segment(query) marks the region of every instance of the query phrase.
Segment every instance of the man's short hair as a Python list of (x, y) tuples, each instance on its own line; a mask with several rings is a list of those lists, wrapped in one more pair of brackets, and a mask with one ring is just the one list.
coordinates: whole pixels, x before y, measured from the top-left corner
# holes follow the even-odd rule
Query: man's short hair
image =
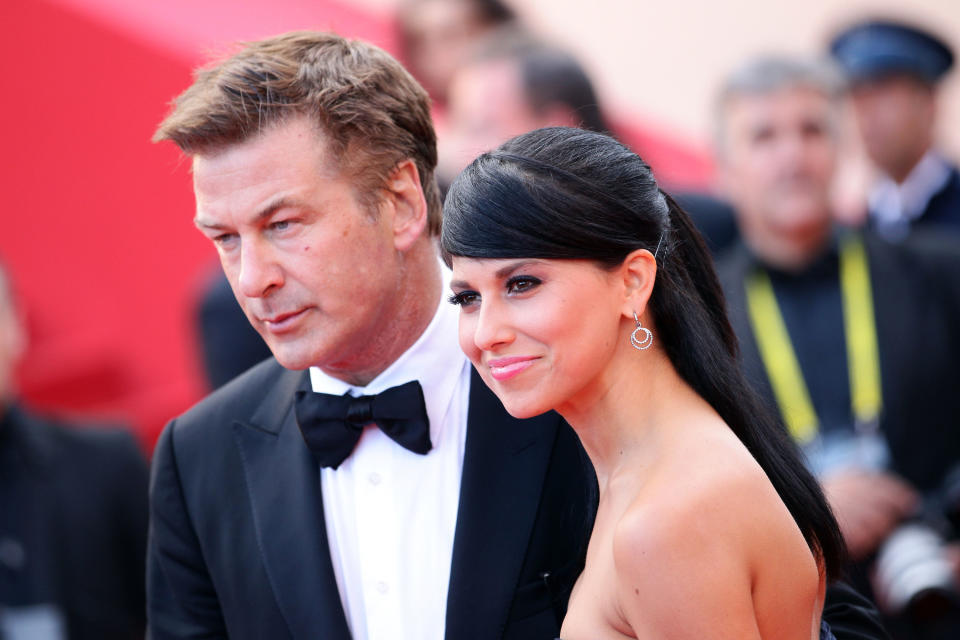
[[(740, 96), (763, 95), (800, 87), (808, 88), (821, 92), (834, 106), (838, 106), (845, 90), (845, 84), (842, 73), (829, 60), (811, 57), (798, 57), (768, 55), (749, 59), (726, 77), (719, 92), (715, 108), (715, 141), (718, 150), (723, 150), (725, 143), (725, 108), (729, 101)], [(840, 123), (832, 122), (834, 130)]]
[(601, 110), (594, 86), (584, 67), (571, 53), (554, 45), (543, 42), (519, 27), (503, 27), (475, 49), (467, 64), (509, 62), (518, 70), (522, 90), (528, 106), (534, 113), (540, 114), (556, 104), (566, 107), (577, 117), (577, 126), (601, 133), (610, 133), (610, 128)]
[(172, 111), (155, 132), (154, 141), (171, 140), (187, 154), (207, 153), (248, 140), (263, 131), (300, 115), (309, 118), (330, 142), (332, 155), (338, 159), (339, 169), (355, 180), (359, 199), (374, 210), (392, 168), (409, 158), (417, 167), (428, 208), (428, 227), (431, 235), (439, 232), (441, 203), (434, 176), (437, 160), (436, 137), (430, 114), (430, 101), (425, 91), (395, 59), (376, 46), (358, 40), (348, 40), (331, 33), (299, 31), (245, 44), (240, 51), (208, 68), (197, 70), (193, 84), (175, 99)]

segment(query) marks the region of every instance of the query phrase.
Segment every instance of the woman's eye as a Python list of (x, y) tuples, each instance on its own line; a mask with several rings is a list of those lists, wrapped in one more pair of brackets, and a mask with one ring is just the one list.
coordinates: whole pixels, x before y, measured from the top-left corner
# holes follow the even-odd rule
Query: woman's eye
[(449, 303), (462, 307), (470, 306), (479, 302), (480, 298), (479, 294), (473, 291), (464, 291), (453, 294), (449, 299)]
[(532, 289), (542, 283), (540, 279), (528, 276), (517, 276), (509, 279), (506, 285), (508, 293), (523, 293)]

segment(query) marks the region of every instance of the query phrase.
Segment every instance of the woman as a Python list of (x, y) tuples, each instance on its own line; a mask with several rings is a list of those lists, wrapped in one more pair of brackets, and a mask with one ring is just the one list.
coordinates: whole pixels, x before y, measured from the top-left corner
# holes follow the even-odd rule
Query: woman
[(823, 496), (779, 424), (757, 401), (735, 363), (736, 345), (709, 255), (686, 214), (659, 188), (644, 161), (608, 136), (574, 129), (550, 127), (525, 134), (478, 158), (454, 181), (444, 207), (442, 248), (453, 269), (451, 301), (461, 306), (460, 345), (512, 415), (527, 418), (555, 408), (575, 429), (595, 468), (599, 483), (599, 504), (584, 569), (572, 593), (562, 629), (563, 640), (610, 638), (818, 638), (825, 583), (841, 570), (844, 543)]

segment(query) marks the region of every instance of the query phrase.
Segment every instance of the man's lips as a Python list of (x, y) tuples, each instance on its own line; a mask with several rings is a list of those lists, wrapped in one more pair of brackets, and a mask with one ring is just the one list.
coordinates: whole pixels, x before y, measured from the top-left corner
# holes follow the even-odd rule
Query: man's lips
[(486, 362), (492, 377), (498, 381), (504, 381), (517, 375), (531, 366), (538, 358), (534, 356), (514, 356), (492, 359)]
[(273, 333), (281, 333), (291, 330), (297, 322), (306, 312), (308, 308), (301, 309), (284, 313), (276, 314), (270, 317), (259, 318), (260, 320), (267, 329)]

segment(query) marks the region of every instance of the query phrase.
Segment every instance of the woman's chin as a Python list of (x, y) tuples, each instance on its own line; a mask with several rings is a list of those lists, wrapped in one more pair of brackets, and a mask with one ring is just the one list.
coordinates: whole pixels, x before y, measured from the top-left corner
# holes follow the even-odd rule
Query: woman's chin
[(506, 410), (513, 418), (522, 419), (532, 418), (550, 411), (549, 407), (544, 407), (538, 404), (532, 404), (528, 402), (521, 402), (501, 397), (500, 399)]

